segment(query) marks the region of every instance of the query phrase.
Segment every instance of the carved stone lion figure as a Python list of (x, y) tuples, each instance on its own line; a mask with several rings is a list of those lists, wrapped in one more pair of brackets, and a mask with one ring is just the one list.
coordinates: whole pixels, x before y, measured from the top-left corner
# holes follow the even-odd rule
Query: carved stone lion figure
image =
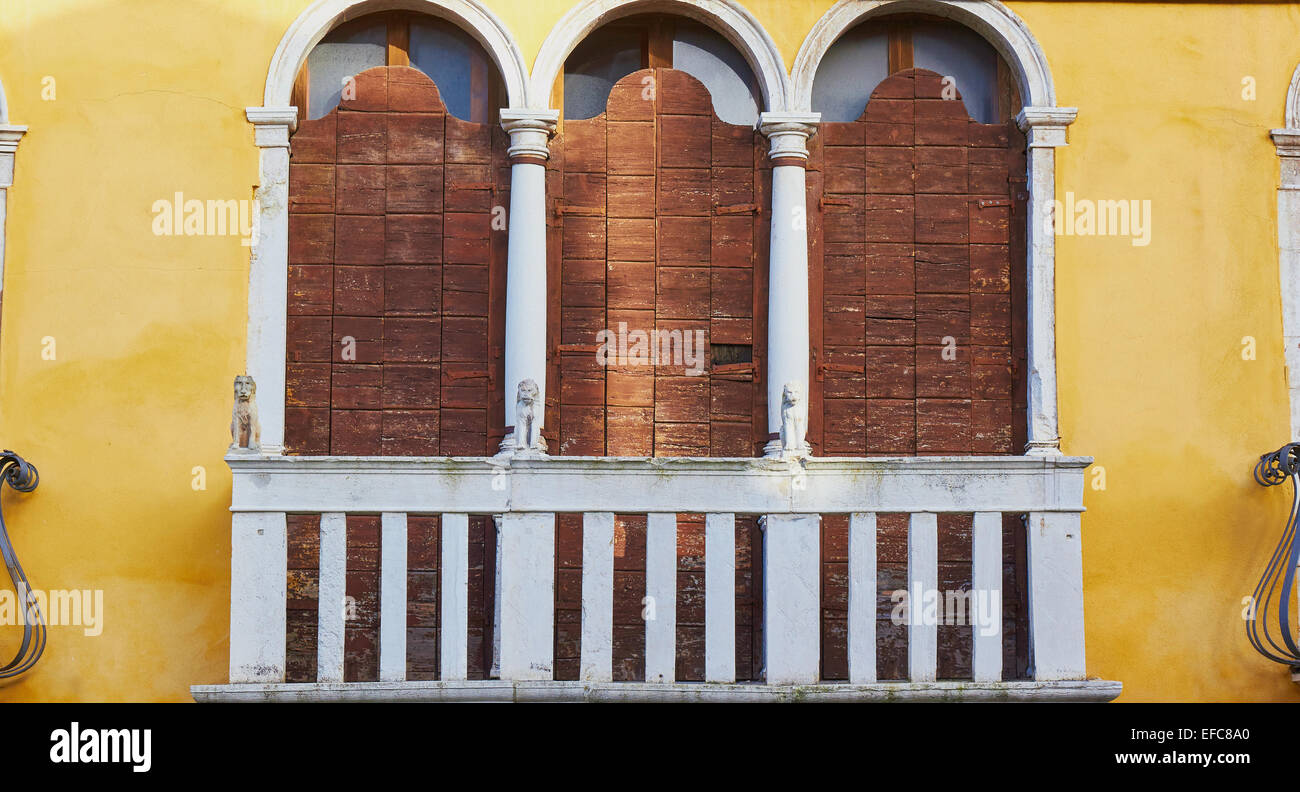
[(260, 450), (260, 424), (255, 396), (256, 392), (256, 385), (252, 377), (247, 375), (238, 375), (234, 381), (234, 404), (231, 424), (232, 448), (255, 450)]
[(804, 455), (807, 451), (805, 440), (806, 424), (802, 406), (803, 399), (802, 386), (797, 382), (789, 382), (784, 387), (782, 399), (780, 437), (782, 448), (782, 455), (788, 457)]
[(519, 383), (517, 394), (514, 435), (516, 450), (533, 450), (546, 452), (545, 442), (540, 433), (540, 422), (538, 418), (539, 387), (533, 379), (525, 379)]

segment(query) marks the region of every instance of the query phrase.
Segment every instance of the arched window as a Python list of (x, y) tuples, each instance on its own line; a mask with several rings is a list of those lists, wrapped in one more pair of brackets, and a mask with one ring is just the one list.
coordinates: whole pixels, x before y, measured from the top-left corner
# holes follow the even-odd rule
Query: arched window
[(949, 78), (949, 84), (959, 92), (971, 117), (982, 123), (995, 123), (1010, 120), (1021, 107), (1013, 74), (991, 44), (970, 29), (945, 19), (921, 15), (894, 15), (859, 25), (845, 33), (827, 51), (818, 68), (813, 86), (812, 110), (822, 113), (822, 122), (851, 122), (860, 117), (875, 86), (892, 74), (910, 68), (925, 69)]
[(761, 102), (757, 82), (748, 63), (729, 41), (713, 29), (692, 20), (660, 15), (638, 15), (610, 23), (594, 32), (571, 53), (565, 63), (562, 90), (556, 98), (562, 104), (564, 119), (587, 119), (603, 113), (613, 84), (635, 71), (646, 68), (674, 68), (690, 74), (703, 84), (712, 98), (716, 115), (726, 123), (752, 126), (757, 120)]
[(433, 17), (398, 12), (365, 16), (334, 29), (312, 50), (295, 86), (295, 103), (300, 109), (300, 118), (319, 119), (338, 106), (350, 78), (368, 69), (383, 66), (409, 66), (420, 70), (437, 84), (448, 112), (457, 118), (478, 123), (494, 123), (505, 93), (490, 57), (469, 34), (447, 21)]
[[(468, 35), (437, 19), (402, 13), (360, 18), (329, 34), (308, 58), (309, 93), (314, 79), (347, 75), (348, 83), (318, 100), (323, 116), (302, 121), (292, 138), (289, 187), (289, 286), (286, 387), (286, 451), (316, 455), (490, 455), (503, 423), (499, 387), (504, 329), (505, 224), (492, 211), (509, 203), (505, 132), (486, 118), (499, 80), (486, 53)], [(387, 65), (373, 65), (354, 75), (346, 73), (376, 59), (377, 31), (384, 31)], [(461, 120), (453, 108), (458, 101), (464, 113), (481, 120)], [(394, 64), (409, 55), (412, 66)]]

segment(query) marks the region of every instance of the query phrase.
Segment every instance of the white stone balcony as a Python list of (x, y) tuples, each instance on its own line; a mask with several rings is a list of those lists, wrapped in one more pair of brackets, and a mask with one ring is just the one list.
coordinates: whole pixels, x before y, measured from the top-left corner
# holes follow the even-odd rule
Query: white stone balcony
[[(193, 686), (198, 701), (349, 700), (475, 701), (646, 700), (654, 701), (1109, 700), (1120, 694), (1120, 682), (1086, 679), (1080, 530), (1085, 458), (1058, 456), (811, 459), (801, 463), (763, 459), (283, 457), (244, 453), (226, 457), (233, 472), (230, 663), (228, 684)], [(908, 513), (907, 580), (919, 591), (938, 590), (938, 513), (973, 514), (972, 588), (1002, 594), (1002, 513), (1027, 514), (1029, 680), (1003, 681), (1001, 617), (991, 630), (973, 626), (972, 663), (967, 681), (937, 681), (937, 626), (918, 617), (907, 624), (907, 681), (876, 680), (877, 513)], [(379, 682), (344, 682), (345, 518), (349, 514), (382, 514), (379, 608)], [(440, 677), (437, 681), (406, 681), (406, 531), (408, 514), (442, 515)], [(645, 682), (612, 682), (614, 514), (647, 514), (645, 587), (656, 603), (655, 617), (645, 621)], [(288, 513), (321, 514), (317, 682), (286, 684), (286, 517)], [(467, 516), (499, 516), (499, 679), (467, 680)], [(705, 514), (705, 682), (676, 682), (677, 513)], [(848, 682), (820, 681), (820, 514), (849, 514)], [(583, 513), (581, 669), (579, 681), (554, 681), (555, 513)], [(763, 681), (736, 683), (735, 514), (763, 516), (762, 589)]]

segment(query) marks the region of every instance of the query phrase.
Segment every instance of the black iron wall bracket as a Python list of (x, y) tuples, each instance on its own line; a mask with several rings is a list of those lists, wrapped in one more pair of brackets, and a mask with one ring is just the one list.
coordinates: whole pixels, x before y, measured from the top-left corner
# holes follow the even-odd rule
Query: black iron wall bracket
[(1297, 531), (1297, 523), (1300, 518), (1300, 443), (1288, 443), (1276, 451), (1263, 455), (1255, 466), (1254, 478), (1262, 487), (1275, 486), (1289, 480), (1292, 485), (1292, 505), (1284, 531), (1248, 606), (1247, 634), (1253, 648), (1269, 660), (1289, 666), (1293, 675), (1300, 673), (1300, 635), (1291, 604), (1296, 581), (1297, 567), (1300, 562), (1300, 535)]
[[(43, 614), (15, 552), (4, 523), (2, 509), (0, 509), (0, 552), (17, 595), (19, 606), (16, 610), (23, 627), (22, 641), (13, 660), (0, 667), (0, 680), (12, 678), (24, 673), (33, 667), (42, 655), (46, 642), (46, 626)], [(0, 452), (0, 493), (6, 483), (17, 492), (28, 493), (34, 491), (39, 482), (39, 473), (35, 467), (13, 452), (6, 450)]]

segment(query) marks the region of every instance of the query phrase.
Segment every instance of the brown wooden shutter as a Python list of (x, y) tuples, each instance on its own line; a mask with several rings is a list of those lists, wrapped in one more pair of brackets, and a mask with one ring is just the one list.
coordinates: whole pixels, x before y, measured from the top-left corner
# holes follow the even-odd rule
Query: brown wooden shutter
[[(433, 82), (417, 69), (381, 66), (356, 76), (355, 95), (322, 119), (302, 122), (292, 141), (290, 173), (290, 254), (286, 391), (286, 446), (290, 453), (358, 455), (476, 455), (494, 453), (503, 411), (500, 389), (504, 327), (505, 228), (492, 229), (493, 207), (508, 205), (503, 132), (491, 125), (464, 122), (448, 114)], [(355, 360), (344, 359), (343, 339), (355, 339)]]
[[(560, 320), (550, 339), (558, 388), (558, 454), (575, 455), (678, 456), (751, 456), (767, 438), (760, 371), (765, 338), (756, 331), (755, 307), (761, 307), (757, 239), (765, 239), (760, 211), (765, 148), (753, 128), (725, 124), (714, 115), (710, 95), (696, 79), (678, 70), (660, 68), (634, 72), (613, 87), (605, 113), (590, 119), (567, 120), (551, 154), (557, 191), (552, 194), (553, 241), (561, 256), (559, 287), (552, 304)], [(600, 367), (596, 361), (599, 330), (617, 331), (622, 323), (630, 331), (706, 331), (706, 344), (751, 346), (754, 363), (714, 370), (706, 348), (705, 374), (692, 377), (682, 365)]]

